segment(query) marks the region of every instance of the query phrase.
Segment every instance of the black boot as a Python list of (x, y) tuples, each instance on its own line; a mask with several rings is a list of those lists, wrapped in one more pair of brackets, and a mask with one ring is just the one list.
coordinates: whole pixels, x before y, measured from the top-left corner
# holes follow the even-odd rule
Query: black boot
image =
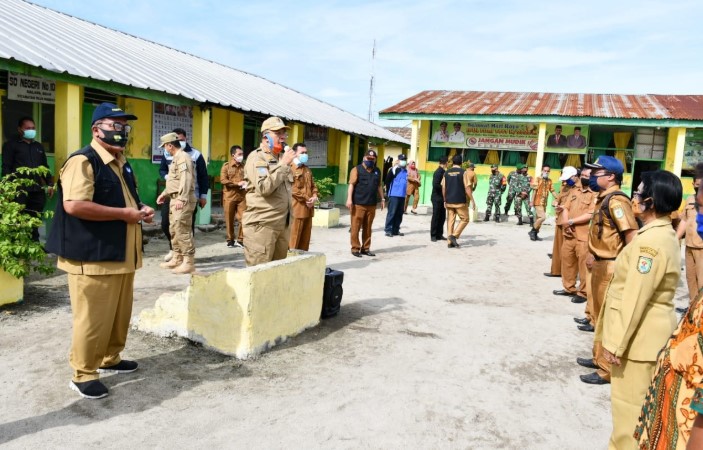
[(543, 239), (538, 237), (539, 230), (534, 230), (533, 237), (534, 235), (534, 241), (542, 241)]
[(532, 241), (536, 241), (537, 240), (537, 236), (536, 235), (537, 232), (533, 227), (528, 233)]
[(489, 221), (490, 219), (490, 213), (488, 212), (487, 211), (484, 217), (484, 221)]
[(518, 220), (517, 225), (523, 225), (523, 221), (521, 216), (517, 218), (519, 219)]
[(507, 205), (504, 210), (504, 213), (507, 217), (509, 209), (509, 205)]
[(494, 219), (496, 223), (500, 223), (501, 222), (500, 218), (500, 214), (498, 213), (496, 213)]
[(529, 222), (530, 226), (534, 227), (534, 217), (532, 216), (529, 217)]

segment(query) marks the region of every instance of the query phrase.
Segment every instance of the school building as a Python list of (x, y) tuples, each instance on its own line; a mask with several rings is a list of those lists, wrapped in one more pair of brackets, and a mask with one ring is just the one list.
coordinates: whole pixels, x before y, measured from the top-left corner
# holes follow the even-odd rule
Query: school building
[[(158, 168), (163, 152), (158, 148), (159, 137), (177, 127), (185, 129), (192, 146), (202, 152), (208, 164), (212, 188), (216, 196), (221, 187), (217, 183), (222, 165), (229, 157), (231, 145), (241, 145), (247, 152), (258, 147), (260, 140), (260, 124), (269, 116), (279, 116), (291, 127), (288, 143), (305, 142), (309, 151), (309, 164), (316, 178), (329, 177), (345, 186), (349, 170), (360, 161), (364, 153), (370, 146), (382, 149), (387, 145), (408, 149), (409, 141), (379, 126), (341, 109), (266, 79), (115, 30), (21, 0), (3, 0), (0, 4), (0, 101), (0, 139), (3, 143), (17, 134), (17, 120), (24, 116), (31, 116), (37, 125), (37, 139), (46, 149), (54, 175), (71, 153), (91, 142), (91, 114), (98, 104), (108, 101), (137, 116), (125, 153), (135, 171), (142, 201), (153, 206), (157, 195)], [(210, 202), (199, 214), (198, 223), (210, 223)], [(335, 200), (344, 204), (346, 189), (336, 189)]]
[(430, 204), (431, 179), (440, 156), (460, 154), (475, 164), (479, 181), (476, 196), (479, 211), (484, 211), (491, 164), (498, 164), (503, 175), (507, 175), (519, 163), (527, 164), (531, 176), (539, 173), (543, 164), (550, 165), (555, 188), (559, 189), (560, 168), (568, 165), (579, 168), (586, 162), (593, 162), (601, 155), (611, 155), (621, 160), (625, 168), (623, 190), (629, 193), (638, 186), (641, 172), (658, 169), (669, 170), (681, 177), (685, 193), (693, 193), (692, 183), (693, 167), (703, 160), (703, 95), (557, 94), (553, 93), (461, 91), (424, 91), (380, 111), (380, 118), (413, 121), (409, 158), (417, 161), (423, 177), (421, 203)]

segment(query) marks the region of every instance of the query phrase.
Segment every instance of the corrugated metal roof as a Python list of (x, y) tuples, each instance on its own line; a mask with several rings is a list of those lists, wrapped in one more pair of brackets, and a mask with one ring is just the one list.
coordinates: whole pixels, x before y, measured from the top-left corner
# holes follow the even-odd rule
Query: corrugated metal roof
[(412, 132), (412, 128), (408, 127), (384, 127), (388, 130), (392, 132), (397, 135), (401, 136), (409, 141), (411, 138)]
[(429, 114), (474, 115), (513, 115), (582, 117), (632, 119), (652, 119), (703, 120), (703, 95), (656, 95), (580, 94), (516, 92), (461, 91), (424, 91), (383, 110), (379, 114)]
[[(211, 103), (240, 110), (279, 116), (285, 119), (332, 128), (350, 133), (410, 144), (406, 140), (383, 128), (341, 109), (260, 77), (247, 73), (142, 39), (30, 3), (20, 0), (0, 0), (0, 58), (12, 59), (47, 70), (168, 93), (204, 103)], [(110, 55), (104, 58), (95, 55)]]

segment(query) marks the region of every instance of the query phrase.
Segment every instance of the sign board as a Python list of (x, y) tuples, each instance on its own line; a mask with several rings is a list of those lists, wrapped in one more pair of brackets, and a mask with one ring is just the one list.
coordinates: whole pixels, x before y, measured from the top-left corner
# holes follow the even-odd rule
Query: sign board
[(55, 93), (56, 85), (55, 81), (11, 72), (8, 72), (8, 99), (29, 102), (38, 103), (55, 104)]
[(311, 125), (306, 125), (304, 129), (304, 142), (308, 152), (308, 161), (307, 166), (313, 168), (323, 168), (327, 167), (328, 153), (328, 129), (324, 127), (320, 127)]
[(157, 102), (153, 102), (152, 144), (152, 163), (156, 164), (160, 164), (164, 150), (159, 148), (160, 142), (160, 137), (172, 131), (176, 128), (181, 128), (185, 130), (188, 137), (192, 137), (193, 121), (193, 114), (192, 107), (188, 106), (175, 106)]

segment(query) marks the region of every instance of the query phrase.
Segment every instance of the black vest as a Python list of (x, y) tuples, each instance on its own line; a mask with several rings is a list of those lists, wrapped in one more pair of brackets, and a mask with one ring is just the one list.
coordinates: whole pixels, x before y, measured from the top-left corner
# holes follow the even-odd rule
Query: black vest
[[(68, 259), (93, 262), (106, 261), (125, 261), (127, 227), (127, 223), (121, 220), (103, 221), (93, 221), (80, 219), (65, 212), (63, 205), (63, 190), (59, 179), (58, 186), (58, 195), (53, 224), (46, 245), (47, 251)], [(102, 160), (98, 154), (90, 145), (71, 154), (67, 160), (77, 155), (86, 156), (92, 167), (94, 175), (94, 193), (92, 201), (105, 206), (125, 208), (125, 202), (120, 179)], [(133, 198), (140, 205), (133, 172), (128, 162), (123, 167), (123, 176)]]
[(361, 164), (356, 167), (357, 171), (357, 182), (354, 187), (353, 196), (353, 204), (366, 206), (371, 205), (376, 205), (378, 201), (378, 191), (380, 184), (381, 175), (378, 168), (374, 167), (373, 171), (369, 173), (364, 166)]
[(464, 170), (457, 167), (453, 167), (445, 172), (444, 181), (445, 179), (445, 201), (449, 204), (461, 204), (467, 202), (466, 190), (463, 182)]

